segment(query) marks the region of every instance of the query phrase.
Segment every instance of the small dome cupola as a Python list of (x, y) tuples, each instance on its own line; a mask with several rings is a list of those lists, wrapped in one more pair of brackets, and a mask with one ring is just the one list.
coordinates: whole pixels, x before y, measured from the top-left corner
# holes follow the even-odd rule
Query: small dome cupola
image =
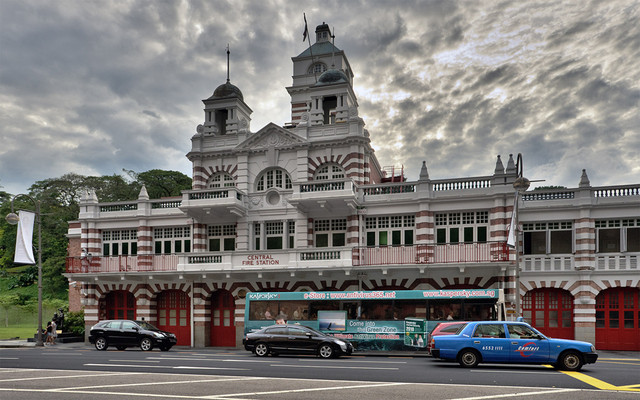
[(319, 76), (318, 81), (315, 85), (316, 86), (328, 85), (332, 84), (343, 83), (348, 83), (348, 79), (346, 75), (342, 71), (335, 69), (328, 69)]
[(214, 99), (231, 98), (238, 98), (244, 101), (242, 93), (238, 87), (230, 83), (230, 71), (229, 64), (230, 52), (228, 44), (226, 49), (227, 57), (227, 76), (226, 83), (219, 86), (215, 89), (213, 94), (208, 100)]
[(236, 86), (232, 84), (227, 79), (227, 82), (217, 87), (213, 93), (213, 94), (209, 99), (233, 98), (234, 97), (243, 100), (243, 95), (240, 89)]
[(317, 43), (324, 42), (329, 42), (331, 38), (331, 32), (329, 27), (328, 24), (327, 24), (323, 22), (322, 24), (317, 26), (316, 29), (316, 41)]

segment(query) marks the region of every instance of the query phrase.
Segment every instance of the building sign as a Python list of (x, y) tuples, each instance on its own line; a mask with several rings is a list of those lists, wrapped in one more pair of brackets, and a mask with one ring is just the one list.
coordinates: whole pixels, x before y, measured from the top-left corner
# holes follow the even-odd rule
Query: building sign
[(265, 266), (282, 265), (281, 261), (277, 258), (270, 254), (252, 254), (242, 257), (240, 264), (243, 266)]

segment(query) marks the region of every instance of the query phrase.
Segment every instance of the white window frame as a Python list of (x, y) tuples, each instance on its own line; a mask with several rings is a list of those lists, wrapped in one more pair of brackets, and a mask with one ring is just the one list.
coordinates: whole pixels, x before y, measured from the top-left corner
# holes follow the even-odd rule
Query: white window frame
[(345, 179), (346, 174), (343, 168), (338, 164), (332, 163), (322, 165), (315, 171), (313, 179), (317, 181), (330, 180), (341, 180)]
[[(214, 252), (219, 251), (233, 251), (235, 250), (237, 234), (237, 228), (236, 224), (227, 224), (223, 225), (209, 225), (207, 228), (207, 241), (208, 251)], [(218, 250), (213, 249), (212, 242), (218, 240)], [(230, 240), (233, 239), (233, 244), (232, 248), (229, 248)]]
[[(489, 241), (490, 237), (489, 211), (483, 210), (472, 210), (470, 211), (461, 211), (436, 213), (434, 217), (435, 227), (435, 237), (434, 239), (437, 244), (451, 244), (472, 243), (484, 243)], [(465, 228), (471, 228), (473, 233), (471, 241), (465, 240)], [(480, 242), (480, 228), (485, 228), (485, 240)], [(452, 241), (452, 235), (456, 229), (459, 237), (457, 241)], [(445, 241), (443, 242), (437, 241), (444, 229)]]
[[(415, 214), (398, 214), (396, 215), (372, 216), (365, 217), (365, 242), (367, 246), (391, 246), (416, 245), (415, 218)], [(400, 232), (400, 239), (399, 243), (394, 243), (394, 232)], [(408, 243), (409, 231), (412, 243)], [(384, 236), (386, 239), (386, 243), (381, 243)]]
[(155, 227), (153, 230), (153, 248), (155, 254), (165, 254), (188, 253), (192, 250), (191, 226), (174, 226), (172, 227)]
[[(102, 246), (103, 256), (118, 256), (137, 255), (137, 229), (119, 229), (117, 230), (102, 230)], [(125, 253), (122, 249), (124, 244), (126, 244), (127, 250)]]
[[(332, 247), (341, 247), (346, 246), (347, 240), (347, 218), (339, 218), (337, 219), (322, 219), (314, 220), (314, 246), (319, 248)], [(326, 235), (327, 246), (319, 246), (319, 236), (323, 236)], [(339, 245), (336, 235), (344, 235), (343, 245)]]
[(292, 188), (292, 182), (290, 177), (287, 171), (283, 169), (279, 168), (274, 168), (263, 172), (256, 180), (256, 184), (255, 186), (257, 192), (263, 192), (268, 190), (272, 188), (278, 188), (287, 190)]
[(208, 179), (207, 186), (209, 188), (219, 188), (234, 187), (236, 186), (234, 178), (229, 174), (225, 172), (220, 172), (213, 175)]

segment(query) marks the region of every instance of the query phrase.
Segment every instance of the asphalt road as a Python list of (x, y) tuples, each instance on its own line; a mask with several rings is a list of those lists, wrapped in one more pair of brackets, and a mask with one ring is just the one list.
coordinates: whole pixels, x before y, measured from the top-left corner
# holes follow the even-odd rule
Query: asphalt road
[(185, 398), (218, 399), (357, 399), (410, 399), (432, 397), (442, 399), (477, 399), (511, 397), (537, 399), (563, 399), (584, 398), (615, 399), (640, 398), (640, 354), (623, 352), (600, 352), (600, 358), (596, 364), (585, 366), (580, 373), (559, 372), (547, 366), (533, 366), (482, 364), (475, 369), (465, 369), (453, 364), (426, 357), (388, 356), (354, 356), (328, 360), (312, 357), (286, 356), (259, 358), (241, 350), (175, 348), (168, 352), (143, 352), (137, 349), (98, 351), (85, 344), (65, 344), (44, 348), (0, 348), (0, 399), (41, 399), (45, 392), (47, 399), (120, 399), (140, 396), (171, 399)]

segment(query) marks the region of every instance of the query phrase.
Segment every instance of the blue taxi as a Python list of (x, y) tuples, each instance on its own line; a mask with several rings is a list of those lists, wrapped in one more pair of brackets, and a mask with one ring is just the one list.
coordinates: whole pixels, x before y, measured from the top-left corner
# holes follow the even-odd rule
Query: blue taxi
[(482, 362), (493, 363), (516, 363), (553, 364), (555, 368), (573, 371), (579, 371), (584, 364), (595, 363), (598, 357), (592, 344), (585, 342), (570, 340), (548, 338), (525, 322), (497, 321), (480, 321), (467, 323), (456, 335), (441, 336), (433, 336), (432, 341), (433, 348), (431, 352), (433, 357), (448, 360), (454, 360), (464, 367), (474, 367)]

